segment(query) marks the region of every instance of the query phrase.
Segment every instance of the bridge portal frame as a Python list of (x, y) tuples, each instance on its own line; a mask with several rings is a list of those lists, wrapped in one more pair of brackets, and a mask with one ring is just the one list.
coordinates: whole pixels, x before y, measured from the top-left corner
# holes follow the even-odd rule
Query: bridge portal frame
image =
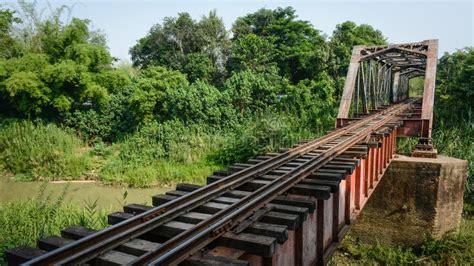
[(404, 125), (406, 128), (401, 130), (402, 135), (420, 137), (420, 142), (424, 144), (429, 144), (431, 137), (433, 121), (433, 113), (435, 89), (438, 51), (438, 39), (432, 39), (414, 43), (395, 44), (372, 46), (362, 45), (354, 46), (343, 91), (336, 123), (336, 127), (344, 126), (346, 122), (355, 119), (349, 117), (351, 106), (355, 96), (356, 84), (359, 85), (360, 71), (362, 62), (372, 60), (382, 63), (390, 67), (393, 71), (387, 78), (391, 80), (386, 80), (390, 85), (390, 103), (395, 103), (407, 99), (409, 95), (408, 86), (409, 79), (416, 77), (424, 76), (424, 81), (423, 100), (420, 114), (416, 117), (408, 119)]

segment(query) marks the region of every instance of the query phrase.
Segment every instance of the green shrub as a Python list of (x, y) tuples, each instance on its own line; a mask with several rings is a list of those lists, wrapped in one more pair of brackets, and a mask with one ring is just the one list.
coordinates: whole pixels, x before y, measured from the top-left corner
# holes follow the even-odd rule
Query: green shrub
[[(189, 83), (185, 75), (179, 71), (169, 70), (167, 68), (151, 66), (141, 71), (139, 76), (136, 80), (135, 85), (136, 88), (130, 98), (130, 102), (131, 108), (137, 120), (142, 124), (156, 120), (160, 120), (160, 115), (163, 115), (163, 98), (167, 91), (179, 90), (181, 88), (189, 86)], [(167, 117), (165, 112), (164, 117)]]
[(81, 151), (84, 143), (71, 133), (61, 129), (53, 124), (34, 123), (29, 121), (23, 121), (21, 122), (14, 122), (5, 124), (0, 130), (0, 159), (1, 167), (5, 170), (28, 180), (33, 180), (37, 178), (56, 179), (74, 179), (82, 176), (90, 167), (90, 159), (87, 154)]
[(280, 89), (280, 79), (282, 78), (273, 73), (256, 73), (250, 70), (246, 70), (234, 73), (224, 82), (223, 91), (229, 95), (231, 103), (238, 113), (246, 116), (255, 115), (255, 112), (261, 112), (270, 106), (276, 104), (277, 100), (277, 95)]
[(129, 109), (130, 105), (129, 101), (131, 96), (134, 92), (134, 89), (131, 85), (120, 89), (115, 93), (110, 95), (110, 100), (99, 109), (77, 110), (65, 113), (62, 117), (61, 122), (62, 126), (74, 129), (80, 137), (89, 142), (94, 142), (101, 140), (110, 142), (119, 140), (124, 138), (124, 136), (132, 132), (136, 129), (136, 122), (135, 118)]
[(398, 138), (397, 141), (397, 153), (400, 154), (406, 155), (410, 155), (411, 153), (415, 148), (415, 147), (418, 143), (418, 138), (416, 137), (404, 137), (402, 138)]
[(335, 107), (334, 94), (334, 83), (329, 76), (322, 74), (315, 80), (301, 80), (297, 85), (286, 86), (286, 89), (281, 96), (280, 109), (297, 117), (301, 124), (307, 128), (313, 129), (318, 132), (327, 130), (333, 126), (337, 110)]
[(237, 118), (236, 113), (231, 104), (227, 93), (223, 93), (213, 86), (201, 81), (197, 81), (190, 85), (166, 91), (163, 101), (163, 110), (166, 115), (161, 116), (164, 119), (179, 119), (187, 124), (193, 123), (215, 127), (226, 127), (233, 126), (236, 122)]
[(43, 183), (36, 197), (27, 200), (8, 203), (0, 206), (0, 264), (2, 264), (3, 256), (3, 252), (7, 249), (22, 245), (36, 246), (37, 239), (48, 236), (55, 235), (59, 235), (61, 229), (74, 225), (80, 225), (95, 229), (99, 229), (104, 228), (107, 224), (107, 215), (105, 210), (99, 210), (96, 203), (93, 201), (86, 203), (86, 208), (80, 208), (74, 205), (63, 203), (67, 192), (67, 186), (60, 197), (54, 198), (45, 193), (47, 183)]

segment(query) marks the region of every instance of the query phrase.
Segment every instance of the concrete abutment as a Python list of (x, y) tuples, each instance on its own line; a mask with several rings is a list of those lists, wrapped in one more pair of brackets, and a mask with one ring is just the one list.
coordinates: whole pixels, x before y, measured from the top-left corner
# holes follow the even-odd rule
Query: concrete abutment
[(463, 203), (464, 188), (467, 176), (468, 161), (440, 155), (436, 158), (420, 158), (397, 155), (392, 161), (384, 176), (356, 221), (351, 227), (350, 234), (365, 243), (373, 243), (415, 245), (420, 243), (428, 236), (438, 238), (450, 231), (458, 230), (461, 222)]

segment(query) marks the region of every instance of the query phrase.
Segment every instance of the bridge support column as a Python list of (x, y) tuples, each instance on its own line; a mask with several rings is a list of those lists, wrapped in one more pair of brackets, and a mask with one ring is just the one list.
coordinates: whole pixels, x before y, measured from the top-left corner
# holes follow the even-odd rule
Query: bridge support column
[(429, 119), (429, 127), (427, 136), (423, 135), (421, 136), (427, 138), (431, 138), (431, 134), (433, 121), (433, 112), (434, 100), (435, 88), (436, 76), (438, 49), (438, 40), (428, 40), (427, 60), (425, 74), (424, 87), (423, 98), (421, 119)]
[(349, 233), (367, 243), (402, 244), (419, 244), (428, 235), (437, 238), (449, 231), (458, 229), (460, 225), (463, 202), (464, 187), (467, 176), (467, 161), (441, 156), (434, 158), (423, 158), (396, 156), (392, 162)]
[(398, 71), (394, 73), (394, 76), (392, 90), (392, 101), (395, 103), (400, 101), (399, 96), (399, 90), (400, 76), (400, 72)]

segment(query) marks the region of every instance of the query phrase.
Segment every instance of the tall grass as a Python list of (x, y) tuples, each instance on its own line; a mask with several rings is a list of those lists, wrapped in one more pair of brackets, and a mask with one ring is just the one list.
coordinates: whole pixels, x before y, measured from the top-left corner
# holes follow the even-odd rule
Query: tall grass
[(135, 187), (145, 187), (163, 183), (190, 182), (202, 184), (212, 172), (235, 162), (243, 161), (256, 155), (278, 150), (279, 148), (290, 147), (295, 143), (304, 138), (311, 138), (322, 132), (313, 132), (305, 129), (296, 118), (287, 115), (275, 113), (268, 113), (248, 120), (228, 131), (211, 130), (199, 125), (186, 125), (178, 121), (170, 121), (163, 123), (151, 123), (145, 126), (117, 146), (117, 152), (108, 161), (100, 171), (100, 180), (108, 182), (128, 184)]
[(85, 153), (81, 151), (83, 144), (75, 135), (60, 128), (53, 124), (34, 123), (30, 121), (4, 123), (0, 129), (0, 166), (3, 170), (14, 174), (18, 180), (35, 180), (39, 178), (49, 179), (72, 179), (81, 177), (90, 166), (90, 159)]
[(2, 264), (3, 256), (3, 252), (7, 249), (20, 245), (25, 245), (36, 246), (36, 239), (52, 235), (59, 235), (61, 229), (74, 225), (82, 225), (90, 228), (97, 229), (104, 228), (107, 223), (106, 210), (98, 210), (96, 202), (92, 201), (86, 204), (86, 208), (81, 208), (77, 206), (65, 203), (65, 199), (68, 187), (64, 189), (62, 194), (55, 199), (49, 194), (45, 194), (47, 183), (44, 183), (40, 188), (35, 198), (0, 205), (0, 264)]
[(118, 145), (118, 152), (104, 165), (99, 174), (100, 180), (108, 182), (128, 184), (135, 187), (146, 187), (164, 183), (185, 182), (192, 182), (203, 183), (205, 177), (220, 168), (220, 164), (207, 160), (208, 155), (214, 153), (220, 146), (224, 138), (218, 133), (207, 133), (198, 126), (187, 126), (177, 121), (161, 123), (150, 123)]

